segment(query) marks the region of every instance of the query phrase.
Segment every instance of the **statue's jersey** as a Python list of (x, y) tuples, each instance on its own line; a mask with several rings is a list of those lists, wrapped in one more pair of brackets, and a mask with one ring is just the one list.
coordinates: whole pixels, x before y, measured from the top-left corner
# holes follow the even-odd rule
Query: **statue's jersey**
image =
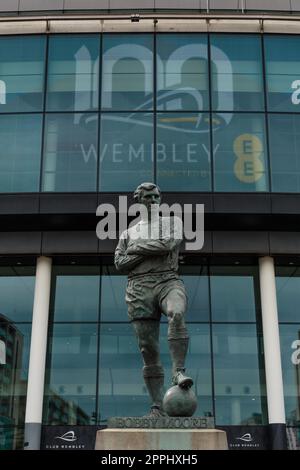
[[(128, 278), (141, 275), (165, 273), (170, 272), (177, 273), (178, 267), (178, 261), (179, 247), (182, 240), (182, 221), (177, 217), (172, 218), (168, 217), (159, 217), (156, 222), (151, 223), (142, 221), (124, 231), (121, 236), (115, 252), (115, 266), (121, 271), (128, 274)], [(127, 254), (127, 249), (131, 248), (135, 250), (135, 254)]]

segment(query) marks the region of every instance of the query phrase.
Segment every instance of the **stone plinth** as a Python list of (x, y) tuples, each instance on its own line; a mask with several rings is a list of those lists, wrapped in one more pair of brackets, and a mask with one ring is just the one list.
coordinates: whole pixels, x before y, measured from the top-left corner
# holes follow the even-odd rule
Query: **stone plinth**
[(95, 450), (228, 450), (226, 433), (220, 430), (210, 429), (136, 429), (108, 428), (97, 432)]

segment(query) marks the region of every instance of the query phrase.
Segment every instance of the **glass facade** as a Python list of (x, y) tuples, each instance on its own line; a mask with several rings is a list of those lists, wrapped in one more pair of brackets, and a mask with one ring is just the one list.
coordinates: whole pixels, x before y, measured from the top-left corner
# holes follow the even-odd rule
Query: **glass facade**
[(188, 33), (152, 34), (107, 33), (103, 34), (67, 34), (0, 37), (0, 192), (100, 192), (129, 191), (143, 179), (153, 179), (167, 191), (198, 192), (299, 192), (298, 124), (300, 99), (299, 60), (299, 35), (222, 34)]
[(40, 170), (40, 164), (42, 129), (42, 116), (38, 114), (8, 114), (6, 115), (0, 115), (0, 182), (1, 192), (5, 193), (24, 192), (38, 192), (39, 188)]
[(0, 449), (23, 449), (23, 442), (26, 398), (32, 316), (35, 277), (33, 268), (24, 268), (16, 266), (8, 268), (0, 267), (0, 349), (1, 353), (0, 368)]
[(0, 48), (0, 113), (42, 112), (44, 100), (44, 86), (46, 43), (46, 36), (18, 36), (16, 37), (1, 37)]
[(46, 107), (47, 111), (63, 112), (72, 111), (91, 111), (95, 108), (98, 108), (99, 92), (99, 63), (100, 37), (93, 35), (80, 35), (76, 36), (72, 35), (62, 36), (49, 37), (47, 86)]
[(262, 50), (260, 37), (256, 35), (212, 35), (211, 40), (211, 69), (212, 91), (212, 109), (222, 111), (254, 111), (252, 112), (264, 111), (264, 94), (262, 64)]
[(45, 120), (44, 151), (42, 187), (43, 191), (73, 192), (80, 191), (96, 191), (97, 167), (97, 147), (98, 141), (97, 137), (98, 119), (96, 115), (87, 115), (81, 116), (72, 113), (64, 114), (48, 114)]
[[(133, 330), (128, 320), (125, 299), (126, 277), (118, 275), (113, 266), (102, 266), (100, 270), (96, 268), (56, 267), (53, 276), (51, 303), (51, 319), (49, 332), (44, 413), (44, 424), (52, 425), (59, 424), (96, 424), (105, 425), (109, 416), (136, 416), (145, 414), (149, 408), (149, 398), (142, 376), (142, 360)], [(218, 425), (243, 424), (265, 424), (267, 420), (264, 371), (262, 360), (259, 306), (256, 269), (244, 267), (207, 268), (203, 266), (182, 267), (181, 274), (186, 287), (189, 302), (186, 320), (190, 338), (186, 367), (195, 380), (195, 390), (199, 398), (198, 416), (215, 416)], [(171, 383), (171, 364), (167, 339), (167, 320), (162, 318), (160, 334), (161, 357), (165, 370), (165, 386)], [(238, 297), (236, 293), (236, 282), (238, 286)], [(235, 297), (234, 304), (229, 300)]]
[(141, 181), (153, 181), (154, 177), (153, 160), (153, 144), (154, 140), (153, 127), (153, 114), (140, 113), (133, 117), (133, 113), (104, 113), (101, 117), (100, 144), (99, 187), (99, 191), (128, 191), (129, 187), (134, 188), (138, 186)]

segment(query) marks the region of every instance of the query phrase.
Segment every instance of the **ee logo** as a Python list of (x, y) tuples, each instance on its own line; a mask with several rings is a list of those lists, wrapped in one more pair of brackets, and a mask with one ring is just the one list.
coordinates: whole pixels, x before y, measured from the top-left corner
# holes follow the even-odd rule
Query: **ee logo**
[(252, 134), (242, 134), (235, 139), (233, 145), (233, 149), (237, 159), (234, 165), (234, 172), (237, 179), (244, 183), (253, 183), (258, 181), (263, 176), (264, 170), (263, 162), (261, 161), (260, 157), (263, 151), (263, 146), (261, 140), (256, 136)]

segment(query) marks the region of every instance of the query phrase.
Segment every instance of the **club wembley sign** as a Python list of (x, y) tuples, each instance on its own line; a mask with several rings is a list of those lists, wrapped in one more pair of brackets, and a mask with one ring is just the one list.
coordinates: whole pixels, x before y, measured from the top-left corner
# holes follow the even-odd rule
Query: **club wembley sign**
[(220, 429), (226, 431), (229, 450), (267, 450), (269, 446), (269, 442), (268, 426), (260, 426), (216, 426)]
[(43, 426), (42, 434), (41, 447), (42, 450), (94, 450), (97, 430), (102, 428), (99, 426), (79, 426), (76, 425), (72, 426)]

